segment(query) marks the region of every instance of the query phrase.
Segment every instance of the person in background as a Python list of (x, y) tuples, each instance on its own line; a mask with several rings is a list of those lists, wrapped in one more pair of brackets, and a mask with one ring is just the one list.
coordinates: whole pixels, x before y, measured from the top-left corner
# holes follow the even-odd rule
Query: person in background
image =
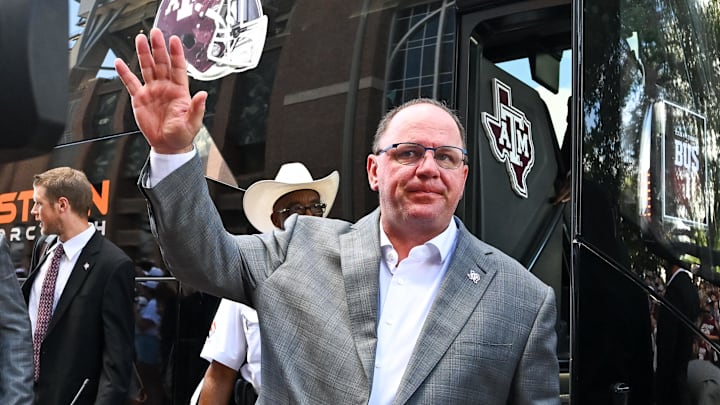
[(32, 333), (27, 309), (20, 290), (20, 285), (15, 273), (15, 267), (11, 260), (8, 245), (4, 235), (0, 233), (0, 404), (9, 405), (26, 405), (32, 403), (33, 397), (33, 369)]
[(33, 348), (35, 368), (34, 380), (35, 404), (112, 404), (125, 405), (128, 399), (134, 353), (133, 346), (134, 324), (134, 263), (123, 251), (105, 238), (88, 220), (92, 202), (92, 187), (83, 172), (67, 167), (59, 167), (34, 176), (32, 214), (39, 225), (42, 235), (37, 241), (30, 274), (21, 288), (27, 302), (33, 331)]
[[(687, 373), (688, 363), (693, 356), (693, 347), (695, 336), (691, 330), (683, 325), (680, 320), (664, 306), (659, 306), (658, 311), (656, 345), (657, 366), (656, 373), (656, 401), (658, 405), (685, 405), (690, 403), (687, 381)], [(682, 267), (683, 263), (673, 258), (668, 258), (669, 279), (667, 283), (664, 296), (668, 303), (685, 315), (690, 322), (695, 323), (701, 310), (698, 290), (693, 282), (693, 274)]]
[[(261, 383), (260, 362), (261, 356), (260, 333), (257, 314), (253, 308), (224, 298), (220, 304), (200, 356), (211, 363), (190, 404), (197, 404), (199, 395), (199, 405), (226, 404), (254, 404), (260, 391)], [(270, 232), (275, 229), (284, 229), (284, 221), (292, 214), (325, 217), (332, 208), (339, 185), (339, 175), (336, 170), (322, 179), (314, 180), (308, 170), (302, 163), (295, 162), (282, 165), (274, 180), (261, 180), (251, 185), (244, 194), (243, 201), (244, 211), (251, 225), (260, 232)], [(241, 378), (237, 379), (238, 370)]]
[[(706, 338), (713, 342), (720, 342), (720, 332), (718, 329), (718, 322), (714, 315), (712, 310), (713, 302), (711, 298), (707, 296), (703, 297), (704, 302), (705, 300), (699, 319), (699, 328)], [(712, 344), (697, 336), (696, 340), (697, 350), (697, 359), (704, 360), (717, 364), (720, 359), (717, 352), (713, 348)]]
[(193, 287), (256, 307), (262, 329), (262, 388), (258, 402), (265, 404), (287, 403), (368, 404), (412, 403), (553, 404), (559, 403), (559, 369), (556, 354), (556, 305), (553, 291), (511, 257), (477, 239), (454, 214), (463, 193), (468, 174), (465, 130), (457, 115), (440, 102), (430, 99), (413, 99), (387, 113), (378, 126), (366, 167), (369, 188), (378, 192), (379, 208), (354, 223), (305, 215), (291, 215), (284, 223), (285, 230), (257, 235), (233, 235), (226, 231), (210, 196), (193, 139), (201, 127), (207, 92), (190, 97), (184, 56), (180, 37), (169, 37), (169, 54), (161, 31), (150, 30), (151, 51), (146, 35), (137, 35), (136, 44), (144, 85), (120, 59), (115, 61), (116, 68), (131, 97), (136, 120), (151, 148), (149, 160), (137, 180), (148, 202), (151, 225), (170, 273)]
[[(161, 334), (160, 330), (163, 320), (162, 312), (158, 297), (158, 290), (162, 283), (154, 280), (150, 280), (139, 283), (139, 293), (138, 298), (142, 298), (141, 303), (136, 309), (135, 340), (136, 366), (140, 377), (145, 387), (147, 395), (146, 405), (158, 405), (163, 403), (165, 399), (162, 382)], [(159, 267), (151, 266), (148, 270), (143, 272), (143, 276), (150, 277), (161, 277), (165, 275)]]

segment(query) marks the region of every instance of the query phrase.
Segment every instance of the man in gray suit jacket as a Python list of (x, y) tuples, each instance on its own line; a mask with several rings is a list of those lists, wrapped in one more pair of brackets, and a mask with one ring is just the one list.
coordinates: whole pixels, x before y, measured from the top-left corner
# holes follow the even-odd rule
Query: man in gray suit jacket
[(10, 256), (7, 243), (4, 236), (0, 233), (0, 404), (15, 405), (26, 405), (32, 403), (33, 397), (33, 369), (32, 338), (30, 320)]
[(261, 235), (234, 236), (226, 232), (207, 190), (201, 165), (192, 142), (202, 123), (206, 92), (190, 97), (181, 41), (171, 36), (169, 54), (161, 32), (151, 30), (152, 54), (146, 37), (139, 34), (136, 44), (145, 85), (119, 60), (114, 64), (131, 96), (137, 123), (151, 146), (149, 162), (138, 181), (149, 202), (151, 223), (169, 270), (183, 281), (199, 289), (256, 306), (262, 330), (262, 390), (259, 403), (346, 404), (397, 404), (401, 403), (558, 404), (559, 392), (555, 326), (556, 309), (553, 292), (514, 260), (474, 237), (453, 214), (462, 195), (468, 172), (464, 130), (458, 118), (442, 104), (426, 99), (412, 101), (390, 112), (381, 122), (376, 133), (373, 153), (367, 157), (369, 186), (379, 194), (379, 208), (354, 224), (338, 220), (294, 215), (285, 222), (285, 230)]

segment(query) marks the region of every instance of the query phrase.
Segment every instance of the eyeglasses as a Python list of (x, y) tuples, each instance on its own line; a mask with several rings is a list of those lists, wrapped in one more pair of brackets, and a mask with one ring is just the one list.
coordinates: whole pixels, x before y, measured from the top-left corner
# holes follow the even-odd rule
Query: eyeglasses
[(378, 155), (394, 148), (395, 152), (392, 155), (396, 161), (404, 165), (417, 165), (424, 158), (426, 151), (431, 150), (435, 161), (438, 166), (445, 169), (456, 169), (467, 163), (467, 151), (462, 148), (451, 146), (427, 147), (423, 145), (415, 143), (403, 142), (405, 143), (395, 143), (377, 152)]
[(288, 215), (288, 216), (294, 214), (303, 215), (309, 210), (313, 216), (321, 216), (324, 214), (326, 207), (326, 203), (315, 203), (307, 206), (297, 204), (293, 205), (293, 206), (276, 211), (275, 212), (279, 214)]

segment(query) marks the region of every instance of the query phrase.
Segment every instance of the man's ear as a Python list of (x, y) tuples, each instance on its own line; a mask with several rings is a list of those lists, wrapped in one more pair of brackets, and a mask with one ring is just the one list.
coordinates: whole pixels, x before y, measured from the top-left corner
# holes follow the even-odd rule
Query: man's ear
[(59, 197), (57, 201), (58, 205), (60, 211), (64, 212), (65, 211), (69, 211), (70, 209), (70, 204), (67, 198), (65, 197)]
[(367, 164), (366, 171), (367, 169), (368, 180), (370, 188), (374, 191), (378, 191), (378, 187), (377, 164), (377, 155), (369, 154), (367, 160)]

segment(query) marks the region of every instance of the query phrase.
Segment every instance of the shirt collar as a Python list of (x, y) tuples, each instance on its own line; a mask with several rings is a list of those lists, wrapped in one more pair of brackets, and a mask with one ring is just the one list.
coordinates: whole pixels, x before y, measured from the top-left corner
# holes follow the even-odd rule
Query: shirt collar
[[(446, 259), (450, 254), (457, 236), (458, 228), (456, 223), (453, 217), (445, 230), (441, 233), (423, 244), (434, 250), (440, 254), (440, 262), (444, 263)], [(381, 250), (394, 249), (390, 241), (381, 224), (380, 229), (380, 244)]]
[(66, 256), (70, 261), (74, 260), (75, 256), (78, 255), (92, 237), (96, 230), (92, 224), (88, 223), (88, 228), (82, 232), (70, 239), (64, 242), (62, 242), (64, 250)]
[(681, 268), (678, 268), (672, 275), (667, 283), (668, 286), (673, 280), (676, 276), (682, 272), (686, 273), (691, 280), (693, 279), (693, 275), (689, 270)]

